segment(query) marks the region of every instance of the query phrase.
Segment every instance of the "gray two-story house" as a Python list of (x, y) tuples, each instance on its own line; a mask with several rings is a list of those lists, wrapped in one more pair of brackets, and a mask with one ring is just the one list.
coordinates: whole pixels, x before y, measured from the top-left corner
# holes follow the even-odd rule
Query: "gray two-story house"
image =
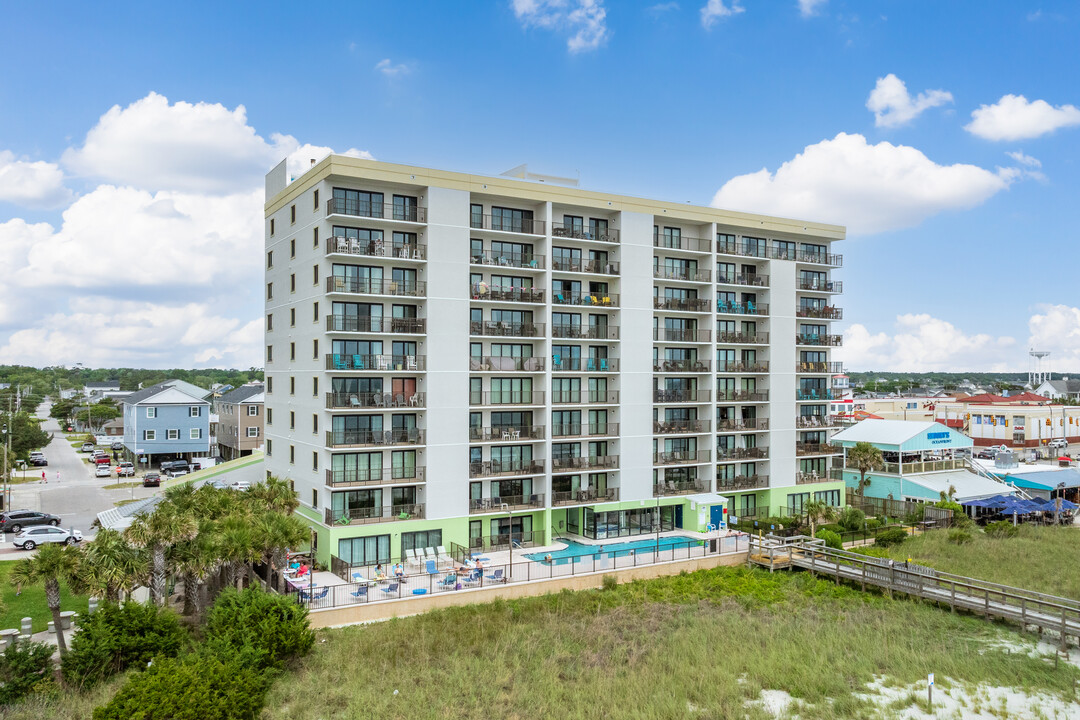
[(175, 381), (167, 381), (135, 392), (123, 399), (124, 435), (123, 443), (127, 454), (132, 457), (142, 456), (147, 458), (142, 467), (154, 466), (165, 460), (186, 459), (208, 455), (210, 448), (210, 403), (197, 393), (202, 390), (187, 383), (181, 384)]

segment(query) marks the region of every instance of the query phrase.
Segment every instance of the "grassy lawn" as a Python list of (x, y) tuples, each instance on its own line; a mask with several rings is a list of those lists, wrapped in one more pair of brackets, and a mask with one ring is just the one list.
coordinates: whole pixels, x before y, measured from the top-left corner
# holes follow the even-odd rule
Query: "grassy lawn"
[[(24, 588), (20, 596), (15, 596), (15, 588), (10, 584), (9, 576), (17, 561), (0, 562), (0, 629), (19, 628), (22, 617), (32, 617), (34, 633), (47, 630), (47, 624), (52, 618), (46, 601), (44, 587), (40, 585)], [(61, 584), (61, 610), (73, 610), (82, 614), (88, 612), (88, 596), (72, 596), (65, 585)]]
[(910, 558), (915, 562), (943, 571), (1070, 598), (1080, 599), (1080, 573), (1075, 570), (1075, 563), (1080, 561), (1080, 527), (1040, 527), (1020, 525), (1018, 536), (1010, 539), (994, 539), (979, 531), (972, 531), (973, 540), (963, 546), (948, 542), (946, 531), (931, 531), (909, 539), (890, 550), (892, 557), (899, 560)]
[(133, 481), (112, 483), (103, 486), (103, 489), (126, 489), (134, 487), (142, 487), (142, 479), (137, 481)]

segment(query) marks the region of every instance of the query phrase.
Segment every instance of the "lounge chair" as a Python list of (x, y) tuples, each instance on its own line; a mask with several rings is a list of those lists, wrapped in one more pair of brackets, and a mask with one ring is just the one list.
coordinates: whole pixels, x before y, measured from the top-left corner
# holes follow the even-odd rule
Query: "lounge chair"
[(482, 572), (481, 570), (473, 570), (470, 574), (462, 579), (462, 584), (468, 587), (475, 586), (481, 582)]
[(410, 549), (406, 551), (406, 561), (408, 565), (413, 566), (420, 567), (421, 563), (421, 559), (418, 555), (418, 550)]
[(358, 598), (367, 598), (368, 588), (366, 585), (361, 585), (363, 586), (358, 587), (356, 591), (349, 593), (352, 596)]
[(438, 562), (446, 564), (453, 564), (453, 560), (446, 550), (445, 546), (438, 546), (436, 549)]
[(381, 588), (381, 591), (389, 595), (393, 593), (397, 593), (400, 583), (392, 583), (385, 588)]
[(425, 572), (432, 575), (438, 573), (435, 561), (430, 559), (425, 561)]
[(452, 573), (447, 575), (443, 580), (437, 583), (436, 587), (443, 589), (455, 589), (458, 581), (457, 575)]
[(503, 569), (496, 569), (489, 575), (484, 576), (489, 580), (497, 582), (505, 582), (504, 572)]

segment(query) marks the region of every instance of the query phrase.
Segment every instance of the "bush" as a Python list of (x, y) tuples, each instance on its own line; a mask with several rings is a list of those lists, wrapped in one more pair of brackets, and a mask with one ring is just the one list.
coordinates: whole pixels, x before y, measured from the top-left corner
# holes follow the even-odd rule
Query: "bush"
[(865, 519), (865, 528), (868, 530), (872, 530), (876, 529), (882, 525), (877, 518), (871, 517)]
[(972, 534), (966, 530), (958, 528), (949, 529), (948, 536), (948, 541), (958, 545), (966, 544), (972, 540)]
[(62, 671), (65, 682), (76, 687), (87, 687), (131, 667), (143, 667), (153, 657), (175, 657), (185, 648), (187, 635), (175, 613), (167, 609), (144, 603), (127, 602), (122, 605), (107, 602), (102, 604), (95, 613), (77, 618), (79, 632), (73, 634), (69, 651), (62, 661)]
[(308, 625), (307, 608), (285, 596), (267, 593), (257, 588), (249, 588), (241, 592), (230, 589), (222, 593), (215, 602), (208, 616), (205, 633), (207, 647), (225, 657), (233, 651), (244, 654), (251, 661), (262, 667), (282, 668), (289, 660), (306, 654), (313, 647), (315, 635)]
[(53, 661), (52, 660), (53, 648), (43, 643), (20, 643), (7, 647), (0, 657), (0, 706), (9, 704), (31, 693), (39, 683), (51, 681)]
[(836, 532), (823, 528), (818, 530), (814, 537), (824, 540), (827, 547), (835, 549), (842, 549), (842, 545), (841, 536)]
[(885, 548), (900, 544), (907, 540), (908, 536), (907, 532), (901, 528), (892, 528), (879, 532), (875, 537), (875, 545)]
[(839, 524), (835, 523), (828, 523), (830, 524), (820, 525), (818, 530), (823, 529), (828, 530), (835, 533), (839, 535), (847, 531), (846, 529)]
[(616, 576), (612, 575), (604, 575), (602, 578), (602, 590), (613, 590), (617, 588), (618, 584), (618, 580)]
[(880, 558), (889, 558), (890, 556), (889, 552), (884, 548), (871, 546), (850, 547), (849, 552), (855, 553), (871, 557)]
[(934, 503), (935, 507), (951, 510), (953, 512), (952, 521), (952, 528), (969, 529), (974, 526), (974, 522), (967, 515), (962, 505), (954, 501), (946, 500), (942, 500)]
[(849, 506), (843, 509), (840, 514), (837, 523), (845, 529), (850, 531), (862, 529), (865, 518), (865, 514), (857, 508)]
[(985, 533), (992, 538), (1001, 539), (1006, 539), (1015, 537), (1019, 533), (1018, 528), (1007, 521), (997, 521), (986, 524)]

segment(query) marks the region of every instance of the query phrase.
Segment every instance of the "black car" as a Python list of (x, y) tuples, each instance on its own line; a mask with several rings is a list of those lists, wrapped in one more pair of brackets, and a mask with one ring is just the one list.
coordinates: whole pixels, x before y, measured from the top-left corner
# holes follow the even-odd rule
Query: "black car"
[(123, 443), (119, 441), (114, 441), (109, 448), (113, 451), (123, 451), (124, 447)]
[(6, 532), (19, 533), (24, 527), (46, 525), (58, 526), (62, 520), (57, 516), (39, 511), (23, 510), (13, 510), (0, 514), (0, 532)]
[(159, 487), (161, 479), (159, 473), (155, 472), (148, 472), (144, 475), (142, 483), (144, 487)]
[(48, 462), (44, 456), (38, 456), (29, 458), (29, 464), (33, 466), (39, 466), (37, 467), (47, 466)]

